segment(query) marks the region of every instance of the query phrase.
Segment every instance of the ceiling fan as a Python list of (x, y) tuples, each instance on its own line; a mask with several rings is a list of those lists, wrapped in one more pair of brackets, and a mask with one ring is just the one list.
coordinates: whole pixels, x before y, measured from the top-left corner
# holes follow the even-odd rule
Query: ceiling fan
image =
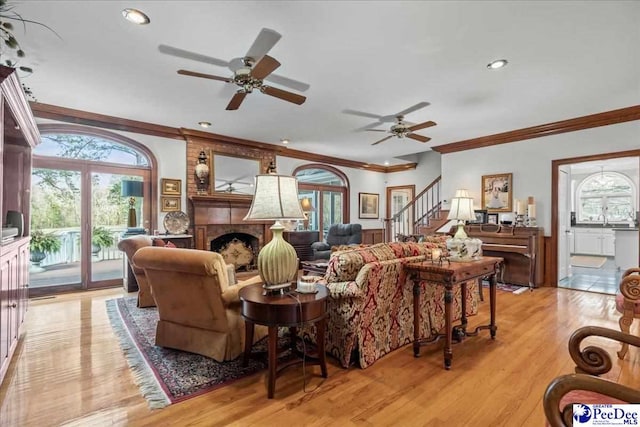
[(271, 96), (299, 105), (305, 102), (306, 98), (301, 95), (263, 84), (267, 80), (302, 91), (307, 90), (310, 85), (272, 74), (281, 64), (275, 59), (266, 54), (282, 36), (272, 29), (263, 28), (252, 45), (243, 57), (226, 61), (173, 47), (165, 45), (159, 45), (158, 49), (162, 53), (219, 66), (228, 67), (234, 74), (230, 77), (224, 77), (192, 71), (182, 69), (178, 70), (178, 74), (227, 82), (236, 84), (240, 88), (232, 98), (226, 108), (228, 110), (237, 110), (247, 95), (256, 90)]
[[(356, 110), (346, 109), (342, 111), (344, 113), (363, 117), (372, 118), (376, 119), (377, 121), (369, 124), (356, 130), (366, 130), (371, 129), (384, 123), (397, 121), (397, 116), (405, 116), (410, 113), (416, 111), (431, 104), (427, 102), (420, 102), (399, 112), (385, 116)], [(412, 125), (414, 123), (406, 122), (404, 123)]]
[[(428, 102), (420, 102), (395, 114), (385, 116), (347, 109), (342, 112), (349, 114), (378, 119), (377, 121), (369, 124), (357, 130), (375, 131), (378, 132), (389, 132), (391, 135), (373, 143), (372, 145), (376, 145), (393, 137), (403, 138), (407, 137), (422, 142), (428, 142), (431, 138), (413, 133), (415, 131), (436, 125), (434, 121), (429, 121), (417, 124), (404, 121), (404, 116), (407, 114), (430, 105)], [(379, 129), (372, 129), (382, 123), (396, 121), (389, 130)]]
[(425, 143), (432, 139), (431, 138), (413, 133), (414, 131), (437, 125), (432, 121), (421, 123), (410, 126), (404, 122), (404, 116), (400, 115), (396, 117), (397, 123), (391, 126), (390, 130), (376, 129), (367, 129), (368, 131), (389, 132), (391, 135), (375, 142), (371, 145), (376, 145), (393, 137), (403, 138), (405, 137)]

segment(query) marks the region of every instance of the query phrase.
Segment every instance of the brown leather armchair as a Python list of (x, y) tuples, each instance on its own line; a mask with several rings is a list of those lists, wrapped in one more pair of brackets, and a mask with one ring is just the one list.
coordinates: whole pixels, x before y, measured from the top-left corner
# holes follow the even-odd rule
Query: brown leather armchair
[[(134, 256), (134, 263), (145, 271), (146, 277), (157, 305), (159, 317), (156, 329), (155, 345), (182, 350), (203, 355), (219, 361), (234, 359), (244, 351), (245, 328), (240, 312), (241, 306), (238, 292), (244, 286), (260, 282), (260, 276), (230, 286), (226, 263), (219, 253), (189, 249), (173, 249), (157, 247), (146, 247), (138, 250)], [(254, 342), (267, 335), (267, 328), (256, 325), (254, 333)]]
[(612, 367), (612, 359), (606, 350), (592, 345), (580, 350), (581, 342), (588, 337), (595, 336), (607, 338), (635, 346), (640, 348), (640, 338), (635, 336), (607, 328), (592, 326), (586, 326), (575, 331), (569, 339), (569, 352), (576, 365), (576, 373), (557, 377), (549, 384), (544, 394), (543, 403), (545, 414), (550, 426), (571, 426), (573, 413), (572, 408), (573, 403), (591, 404), (613, 404), (640, 403), (640, 390), (632, 388), (598, 377), (610, 371)]
[(138, 307), (152, 307), (156, 306), (143, 269), (136, 265), (133, 261), (133, 256), (140, 248), (152, 246), (153, 242), (152, 238), (147, 235), (136, 235), (120, 240), (117, 245), (118, 249), (124, 252), (127, 258), (137, 282), (139, 290), (137, 303)]

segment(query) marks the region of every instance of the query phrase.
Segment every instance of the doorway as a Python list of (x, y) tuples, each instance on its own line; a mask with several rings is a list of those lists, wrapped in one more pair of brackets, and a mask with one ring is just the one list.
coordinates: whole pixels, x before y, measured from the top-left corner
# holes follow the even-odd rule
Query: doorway
[[(634, 252), (632, 264), (639, 266), (638, 251), (640, 240), (637, 236), (630, 248), (621, 248), (622, 243), (632, 233), (637, 234), (640, 158), (640, 150), (631, 152), (614, 153), (553, 161), (552, 216), (551, 248), (556, 250), (556, 254), (550, 258), (557, 263), (551, 266), (552, 280), (558, 287), (610, 294), (617, 293), (621, 274), (628, 266), (629, 261), (622, 261), (621, 253)], [(624, 232), (624, 239), (619, 236)]]
[[(126, 180), (144, 181), (144, 174), (139, 175), (122, 172), (121, 168), (97, 165), (76, 168), (70, 167), (34, 167), (32, 174), (32, 188), (31, 227), (36, 240), (42, 238), (42, 251), (34, 251), (35, 246), (32, 240), (30, 275), (30, 296), (41, 295), (73, 290), (91, 289), (122, 285), (123, 275), (123, 254), (117, 247), (117, 242), (126, 230), (129, 204), (127, 198), (121, 196), (121, 181)], [(148, 218), (148, 208), (143, 204), (144, 197), (136, 200), (136, 208), (142, 218)]]

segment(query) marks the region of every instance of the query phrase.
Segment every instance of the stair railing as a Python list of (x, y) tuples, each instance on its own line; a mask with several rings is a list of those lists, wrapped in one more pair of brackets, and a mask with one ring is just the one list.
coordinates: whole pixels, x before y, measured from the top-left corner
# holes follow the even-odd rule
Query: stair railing
[(432, 182), (393, 216), (384, 220), (385, 226), (385, 242), (397, 241), (406, 236), (412, 236), (420, 234), (420, 227), (429, 226), (432, 219), (439, 218), (441, 207), (441, 176), (439, 176)]

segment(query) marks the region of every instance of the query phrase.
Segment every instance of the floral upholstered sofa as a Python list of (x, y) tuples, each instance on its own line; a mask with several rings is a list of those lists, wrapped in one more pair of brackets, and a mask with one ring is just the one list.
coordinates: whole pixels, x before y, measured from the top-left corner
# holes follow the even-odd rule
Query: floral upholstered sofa
[[(446, 236), (426, 236), (424, 243), (415, 242), (378, 244), (363, 248), (333, 252), (324, 278), (330, 294), (328, 299), (325, 349), (345, 367), (357, 362), (362, 369), (367, 367), (386, 354), (413, 341), (413, 285), (403, 268), (406, 263), (425, 261), (433, 248), (438, 248), (446, 254)], [(421, 338), (428, 338), (444, 327), (444, 290), (442, 286), (431, 286), (423, 282), (420, 312), (421, 318)], [(479, 294), (476, 281), (470, 281), (467, 285), (467, 315), (477, 314)], [(461, 317), (461, 289), (457, 287), (454, 300), (454, 320)], [(307, 326), (301, 330), (305, 337), (315, 342), (315, 326)]]

